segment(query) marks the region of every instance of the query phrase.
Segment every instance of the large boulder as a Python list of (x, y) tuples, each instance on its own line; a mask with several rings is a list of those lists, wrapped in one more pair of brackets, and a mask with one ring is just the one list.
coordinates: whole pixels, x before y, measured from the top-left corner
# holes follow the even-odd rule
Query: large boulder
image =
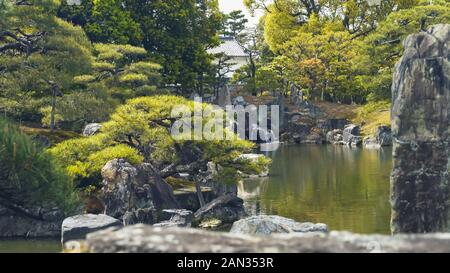
[(172, 187), (164, 181), (150, 164), (143, 164), (134, 166), (121, 159), (116, 159), (107, 163), (102, 170), (102, 174), (104, 187), (102, 189), (102, 198), (105, 204), (106, 210), (106, 214), (123, 221), (126, 225), (138, 223), (154, 224), (157, 220), (158, 210), (175, 208), (179, 207), (174, 196)]
[(84, 215), (78, 215), (71, 217), (65, 219), (62, 224), (61, 241), (63, 244), (69, 241), (76, 240), (84, 240), (89, 233), (112, 227), (123, 227), (122, 222), (112, 217), (105, 215), (100, 215), (86, 214)]
[(326, 135), (326, 139), (327, 143), (334, 144), (334, 145), (343, 144), (343, 131), (339, 129), (334, 129), (336, 130), (329, 131)]
[(101, 130), (102, 126), (101, 124), (97, 123), (91, 123), (86, 125), (83, 131), (83, 136), (87, 136), (85, 137), (91, 136), (98, 133)]
[(388, 126), (382, 126), (378, 127), (375, 137), (377, 142), (381, 147), (386, 146), (392, 146), (393, 140), (392, 135), (392, 131), (390, 127)]
[(359, 146), (362, 144), (362, 140), (363, 140), (360, 134), (360, 127), (356, 125), (352, 124), (350, 124), (345, 127), (343, 131), (343, 143), (346, 145), (354, 147)]
[(230, 233), (240, 234), (259, 235), (269, 235), (275, 233), (291, 233), (295, 232), (299, 233), (318, 232), (328, 232), (328, 227), (324, 224), (302, 223), (297, 222), (291, 219), (286, 218), (279, 216), (272, 216), (261, 215), (259, 216), (254, 216), (247, 218), (234, 222), (232, 227)]
[(394, 141), (394, 167), (391, 177), (392, 201), (392, 232), (397, 233), (421, 233), (447, 231), (450, 193), (448, 170), (449, 144), (450, 92), (450, 24), (442, 24), (431, 27), (425, 32), (408, 36), (404, 41), (404, 54), (396, 66), (393, 79), (392, 92), (393, 99), (392, 110), (392, 130)]
[(119, 230), (109, 229), (92, 233), (87, 236), (87, 250), (92, 253), (226, 253), (381, 253), (450, 253), (450, 234), (404, 235), (389, 236), (385, 235), (362, 235), (345, 232), (315, 233), (300, 233), (278, 234), (267, 236), (260, 236), (212, 232), (197, 229), (179, 228), (165, 229), (142, 225), (136, 225), (123, 228)]
[(212, 220), (220, 220), (222, 224), (230, 224), (244, 217), (245, 215), (245, 211), (242, 199), (233, 194), (226, 194), (228, 195), (221, 196), (213, 200), (209, 203), (199, 209), (194, 215), (194, 224), (198, 225), (205, 221)]

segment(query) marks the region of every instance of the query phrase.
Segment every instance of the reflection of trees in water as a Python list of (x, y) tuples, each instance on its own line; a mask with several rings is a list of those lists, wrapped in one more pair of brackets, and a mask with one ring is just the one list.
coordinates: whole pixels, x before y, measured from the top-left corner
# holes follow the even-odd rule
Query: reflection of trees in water
[(261, 203), (260, 197), (263, 193), (267, 191), (269, 182), (269, 178), (267, 177), (265, 178), (251, 179), (243, 180), (238, 183), (238, 196), (244, 200), (245, 209), (248, 215), (254, 215), (267, 214), (266, 209)]
[(332, 229), (353, 231), (363, 233), (389, 233), (390, 208), (389, 203), (389, 178), (392, 164), (391, 149), (373, 150), (352, 149), (345, 147), (328, 145), (330, 146), (291, 146), (283, 147), (272, 155), (273, 161), (270, 178), (261, 179), (258, 183), (254, 181), (248, 181), (240, 188), (247, 205), (249, 214), (275, 214), (291, 218), (300, 221), (322, 222), (328, 224)]

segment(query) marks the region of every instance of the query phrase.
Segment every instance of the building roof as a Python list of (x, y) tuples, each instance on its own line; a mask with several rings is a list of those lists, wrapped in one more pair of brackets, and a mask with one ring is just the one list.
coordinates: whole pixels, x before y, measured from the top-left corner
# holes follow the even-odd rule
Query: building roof
[(234, 37), (220, 37), (220, 39), (222, 43), (217, 47), (208, 50), (208, 53), (213, 54), (223, 53), (227, 56), (232, 57), (248, 57), (248, 53), (245, 53), (244, 49)]

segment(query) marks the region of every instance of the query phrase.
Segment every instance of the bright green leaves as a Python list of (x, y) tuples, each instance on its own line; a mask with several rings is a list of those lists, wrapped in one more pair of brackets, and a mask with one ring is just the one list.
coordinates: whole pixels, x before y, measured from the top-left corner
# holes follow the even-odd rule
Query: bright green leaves
[[(185, 106), (191, 113), (186, 121), (193, 123), (199, 116), (194, 115), (194, 102), (175, 96), (153, 96), (151, 97), (143, 97), (130, 100), (124, 105), (119, 107), (108, 122), (104, 123), (100, 133), (91, 137), (71, 140), (59, 144), (50, 150), (66, 167), (69, 172), (76, 177), (77, 181), (88, 179), (98, 179), (102, 166), (114, 158), (123, 158), (134, 164), (144, 161), (153, 163), (158, 166), (173, 163), (177, 164), (184, 160), (186, 151), (191, 151), (198, 156), (197, 161), (206, 162), (215, 162), (225, 169), (234, 170), (235, 175), (238, 170), (242, 170), (255, 172), (267, 166), (268, 162), (235, 162), (241, 154), (251, 152), (254, 144), (238, 138), (231, 132), (225, 133), (234, 135), (227, 140), (220, 139), (214, 140), (208, 140), (204, 138), (200, 140), (175, 140), (171, 134), (171, 127), (174, 121), (172, 110), (176, 107)], [(203, 126), (211, 120), (219, 117), (204, 115), (200, 121)], [(211, 110), (211, 105), (201, 103), (199, 111), (203, 112)], [(219, 115), (225, 114), (221, 111)]]

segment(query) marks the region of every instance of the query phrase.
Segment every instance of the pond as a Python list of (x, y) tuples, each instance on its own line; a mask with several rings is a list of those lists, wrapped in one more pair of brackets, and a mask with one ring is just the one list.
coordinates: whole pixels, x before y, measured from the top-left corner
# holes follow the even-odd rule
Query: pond
[[(245, 200), (246, 210), (251, 214), (272, 214), (291, 218), (300, 222), (326, 223), (331, 230), (344, 230), (359, 233), (370, 234), (374, 233), (383, 234), (390, 234), (389, 178), (392, 164), (392, 148), (386, 148), (379, 150), (355, 149), (341, 146), (299, 146), (282, 146), (278, 151), (267, 154), (273, 161), (271, 168), (271, 176), (266, 178), (247, 180), (239, 185), (239, 196)], [(61, 251), (61, 243), (57, 240), (0, 240), (0, 252), (24, 252), (31, 253), (35, 252), (54, 253)]]
[(284, 146), (275, 152), (267, 154), (273, 160), (270, 177), (248, 180), (240, 184), (240, 197), (244, 199), (247, 211), (251, 214), (263, 214), (278, 215), (290, 218), (300, 222), (326, 223), (331, 230), (342, 230), (365, 234), (390, 234), (390, 224), (389, 183), (392, 164), (392, 148), (384, 148), (379, 150), (359, 149), (353, 149), (348, 147), (327, 145), (317, 146)]
[(38, 240), (29, 240), (19, 239), (17, 240), (0, 240), (0, 253), (56, 253), (61, 252), (61, 242), (58, 240), (49, 240), (51, 239), (45, 240), (42, 239)]

